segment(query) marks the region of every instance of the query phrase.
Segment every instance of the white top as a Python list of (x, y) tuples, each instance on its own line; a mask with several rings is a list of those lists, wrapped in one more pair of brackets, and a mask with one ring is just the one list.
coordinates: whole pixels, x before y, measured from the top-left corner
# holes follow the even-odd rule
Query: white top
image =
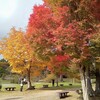
[(23, 80), (21, 80), (21, 82), (20, 86), (23, 86)]
[(26, 82), (26, 78), (25, 77), (23, 81)]

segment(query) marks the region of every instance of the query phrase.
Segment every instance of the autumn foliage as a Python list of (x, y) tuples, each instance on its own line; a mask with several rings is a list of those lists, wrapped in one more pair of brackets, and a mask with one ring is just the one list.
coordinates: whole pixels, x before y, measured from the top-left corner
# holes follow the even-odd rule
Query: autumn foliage
[[(80, 28), (80, 24), (75, 21), (70, 22), (69, 18), (70, 20), (69, 8), (66, 6), (61, 7), (57, 8), (56, 7), (57, 11), (53, 12), (52, 11), (50, 8), (45, 5), (40, 5), (42, 6), (35, 6), (33, 10), (33, 12), (30, 16), (30, 17), (27, 29), (27, 34), (31, 36), (31, 41), (37, 42), (36, 48), (41, 48), (42, 52), (41, 53), (45, 55), (49, 53), (54, 53), (59, 55), (60, 52), (60, 55), (63, 51), (63, 53), (67, 53), (74, 57), (76, 56), (77, 59), (84, 58), (84, 59), (90, 56), (88, 48), (89, 44), (88, 41), (90, 37), (90, 33), (89, 35), (88, 32), (85, 31)], [(66, 49), (65, 50), (65, 51), (61, 48), (66, 47), (68, 48)], [(41, 47), (39, 47), (38, 46), (38, 44), (40, 46), (41, 44)], [(42, 13), (45, 12), (44, 14)]]
[[(86, 81), (87, 83), (86, 77), (88, 76), (89, 77), (87, 68), (88, 70), (93, 60), (93, 57), (95, 54), (92, 52), (98, 50), (98, 47), (91, 45), (91, 42), (96, 44), (97, 45), (99, 44), (97, 36), (99, 36), (98, 25), (100, 18), (100, 14), (99, 12), (100, 8), (100, 4), (99, 0), (44, 0), (44, 4), (43, 5), (35, 6), (33, 7), (33, 11), (31, 15), (30, 16), (26, 31), (25, 33), (20, 30), (17, 30), (13, 28), (10, 33), (9, 37), (3, 40), (0, 45), (1, 50), (1, 54), (7, 59), (11, 66), (13, 70), (21, 73), (22, 72), (26, 73), (27, 70), (28, 74), (28, 77), (30, 77), (31, 73), (37, 75), (43, 70), (44, 66), (48, 66), (49, 70), (56, 75), (66, 74), (67, 72), (71, 70), (71, 69), (74, 64), (74, 68), (80, 70), (84, 81), (83, 85), (87, 85)], [(98, 57), (99, 53), (97, 52), (96, 51), (96, 57)], [(88, 93), (87, 86), (83, 86), (86, 87), (86, 93)]]
[(31, 86), (31, 80), (30, 82), (31, 76), (36, 76), (40, 75), (41, 71), (42, 69), (43, 71), (43, 66), (45, 65), (41, 62), (39, 62), (35, 56), (34, 50), (31, 46), (24, 32), (20, 30), (16, 30), (15, 28), (12, 28), (9, 33), (9, 35), (6, 39), (5, 37), (1, 42), (0, 40), (0, 52), (3, 56), (8, 62), (9, 63), (12, 70), (12, 72), (17, 73), (22, 75), (26, 75), (28, 79), (28, 84), (29, 82), (28, 88), (32, 87)]
[(100, 1), (98, 0), (92, 0), (91, 2), (90, 9), (93, 15), (96, 19), (100, 21)]
[(71, 63), (71, 57), (68, 55), (57, 55), (53, 57), (52, 57), (49, 63), (48, 68), (50, 71), (56, 75), (59, 75), (66, 74), (69, 68), (69, 64)]

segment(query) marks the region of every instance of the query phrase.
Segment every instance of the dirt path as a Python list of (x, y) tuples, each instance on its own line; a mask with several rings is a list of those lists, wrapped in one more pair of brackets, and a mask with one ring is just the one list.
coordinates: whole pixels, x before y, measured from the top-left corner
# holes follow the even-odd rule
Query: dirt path
[[(24, 92), (16, 91), (12, 92), (10, 91), (4, 92), (0, 92), (0, 100), (60, 100), (57, 92), (61, 91), (63, 90), (32, 90), (30, 91), (22, 91)], [(69, 97), (67, 97), (64, 99), (62, 100), (79, 100), (77, 98), (79, 97), (75, 91), (69, 91), (69, 95), (68, 93)]]

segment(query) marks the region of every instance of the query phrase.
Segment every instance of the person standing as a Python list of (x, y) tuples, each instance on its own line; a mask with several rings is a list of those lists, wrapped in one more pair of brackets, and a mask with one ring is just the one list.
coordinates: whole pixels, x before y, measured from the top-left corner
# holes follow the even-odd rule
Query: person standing
[(23, 82), (24, 80), (24, 85), (27, 84), (27, 80), (24, 76)]
[(56, 80), (52, 79), (52, 85), (54, 88), (55, 81)]
[(24, 79), (21, 79), (20, 86), (20, 91), (22, 92), (23, 91)]

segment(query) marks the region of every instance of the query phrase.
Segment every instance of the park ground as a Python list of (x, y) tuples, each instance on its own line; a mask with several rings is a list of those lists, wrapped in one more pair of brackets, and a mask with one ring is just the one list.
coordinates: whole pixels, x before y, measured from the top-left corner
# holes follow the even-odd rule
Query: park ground
[[(60, 100), (58, 94), (59, 91), (63, 91), (61, 90), (31, 90), (27, 91), (22, 91), (24, 92), (17, 91), (11, 92), (13, 91), (8, 91), (3, 93), (2, 91), (0, 94), (0, 100)], [(70, 90), (66, 90), (69, 91), (68, 97), (67, 97), (62, 100), (80, 100), (78, 99), (79, 97), (79, 96), (76, 92), (72, 90), (73, 91)]]
[[(68, 91), (69, 93), (68, 92), (68, 97), (67, 97), (62, 100), (81, 100), (79, 99), (78, 99), (80, 95), (79, 95), (75, 92), (77, 91), (75, 90), (80, 88), (80, 84), (74, 84), (73, 86), (69, 86), (69, 84), (65, 82), (63, 84), (65, 85), (61, 87), (60, 86), (58, 87), (54, 86), (56, 87), (52, 87), (51, 84), (51, 83), (38, 83), (32, 84), (36, 86), (36, 89), (34, 90), (25, 90), (27, 89), (27, 85), (24, 85), (24, 88), (22, 92), (20, 92), (20, 84), (10, 84), (12, 83), (5, 84), (7, 83), (2, 84), (2, 88), (0, 92), (0, 100), (60, 100), (59, 97), (58, 92), (63, 91)], [(16, 90), (14, 91), (7, 91), (6, 92), (5, 87), (9, 87), (7, 86), (15, 86), (16, 88)], [(42, 85), (44, 84), (48, 84), (49, 86), (49, 88), (42, 88)]]
[[(57, 86), (53, 87), (51, 85), (51, 83), (38, 82), (31, 85), (33, 85), (37, 88), (33, 90), (27, 90), (27, 85), (24, 85), (24, 88), (22, 92), (20, 92), (20, 84), (13, 84), (9, 82), (3, 82), (1, 91), (0, 92), (0, 100), (82, 100), (80, 95), (76, 93), (76, 90), (81, 88), (81, 84), (79, 83), (74, 83), (71, 87), (69, 84), (71, 83), (65, 82), (59, 83), (59, 87), (55, 87)], [(61, 91), (68, 91), (69, 93), (68, 92), (68, 97), (64, 98), (65, 99), (60, 99), (58, 93), (59, 92)], [(16, 90), (14, 91), (7, 91), (6, 92), (5, 87), (9, 87), (7, 86), (15, 86), (16, 88)], [(48, 84), (49, 86), (49, 88), (43, 88), (43, 84)], [(100, 97), (96, 98), (92, 98), (91, 100), (100, 100)], [(60, 86), (60, 84), (62, 84), (65, 86)]]

